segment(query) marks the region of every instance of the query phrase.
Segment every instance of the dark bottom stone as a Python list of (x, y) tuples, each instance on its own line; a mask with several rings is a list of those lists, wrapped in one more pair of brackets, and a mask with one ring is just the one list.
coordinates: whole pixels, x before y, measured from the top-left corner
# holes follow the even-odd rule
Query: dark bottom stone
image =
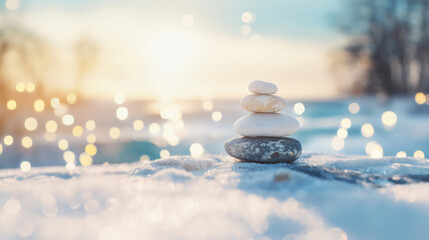
[(302, 149), (300, 142), (296, 139), (284, 137), (236, 137), (238, 138), (233, 138), (227, 141), (224, 146), (228, 154), (234, 157), (244, 161), (264, 163), (291, 163), (301, 157)]

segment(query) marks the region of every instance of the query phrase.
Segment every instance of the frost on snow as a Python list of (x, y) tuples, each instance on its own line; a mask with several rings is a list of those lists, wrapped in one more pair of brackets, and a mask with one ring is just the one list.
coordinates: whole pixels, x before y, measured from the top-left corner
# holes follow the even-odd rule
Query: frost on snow
[(0, 170), (0, 236), (4, 239), (175, 239), (418, 239), (429, 235), (429, 230), (425, 225), (429, 219), (429, 170), (426, 159), (388, 157), (375, 159), (360, 156), (340, 155), (304, 154), (295, 164), (263, 164), (239, 162), (232, 158), (224, 156), (205, 156), (198, 158), (179, 156), (142, 163), (94, 166), (90, 168), (77, 168), (73, 173), (59, 167), (33, 168), (29, 173), (23, 173), (18, 170)]

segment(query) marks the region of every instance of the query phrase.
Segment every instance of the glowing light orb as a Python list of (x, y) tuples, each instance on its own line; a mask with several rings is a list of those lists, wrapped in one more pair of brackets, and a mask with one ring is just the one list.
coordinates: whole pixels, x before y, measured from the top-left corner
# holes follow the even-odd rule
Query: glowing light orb
[(144, 154), (143, 156), (142, 154), (139, 160), (142, 162), (150, 161), (150, 157), (149, 156)]
[(70, 171), (75, 169), (76, 166), (74, 162), (67, 162), (65, 168), (66, 166), (66, 169), (70, 170)]
[(75, 137), (79, 137), (82, 136), (83, 132), (83, 128), (80, 126), (74, 126), (72, 132)]
[(63, 118), (61, 119), (63, 124), (69, 126), (73, 124), (74, 122), (74, 117), (72, 115), (68, 114), (65, 115), (61, 117)]
[(13, 140), (14, 141), (12, 136), (10, 135), (6, 135), (3, 140), (4, 144), (7, 146), (9, 146), (13, 144)]
[(31, 137), (26, 136), (22, 138), (21, 142), (23, 147), (29, 149), (27, 148), (31, 148), (33, 144), (33, 142), (31, 138)]
[(336, 151), (339, 151), (343, 149), (345, 145), (344, 139), (341, 138), (337, 136), (336, 136), (332, 139), (331, 143), (331, 147)]
[(204, 110), (207, 111), (211, 111), (213, 108), (213, 103), (209, 101), (204, 101), (202, 105)]
[(3, 152), (3, 147), (0, 143), (0, 156)]
[(252, 28), (248, 25), (243, 25), (241, 28), (241, 34), (245, 36), (249, 36), (251, 34), (252, 30)]
[(144, 122), (141, 120), (135, 120), (133, 123), (133, 128), (137, 131), (141, 131), (144, 127)]
[(303, 103), (296, 103), (294, 106), (294, 112), (298, 115), (302, 115), (305, 111), (305, 107)]
[(157, 123), (151, 123), (149, 126), (149, 132), (153, 135), (155, 135), (159, 133), (160, 131), (160, 125)]
[(11, 10), (15, 10), (19, 8), (20, 6), (20, 0), (7, 0), (5, 4), (5, 6), (7, 9), (13, 11)]
[(16, 84), (16, 91), (19, 92), (24, 92), (26, 88), (26, 87), (25, 83), (21, 82), (20, 82)]
[(407, 156), (405, 151), (399, 151), (396, 155), (396, 157), (406, 157)]
[(80, 161), (81, 165), (87, 167), (92, 165), (93, 164), (93, 160), (92, 157), (85, 153), (82, 153), (79, 158), (79, 163)]
[(60, 106), (60, 102), (59, 98), (54, 97), (54, 98), (51, 99), (50, 104), (52, 108), (56, 108)]
[(244, 12), (241, 16), (242, 21), (245, 23), (250, 23), (252, 21), (253, 17), (252, 13), (248, 12)]
[(85, 126), (88, 131), (92, 131), (95, 130), (96, 126), (96, 124), (94, 120), (88, 120), (85, 125)]
[(32, 117), (30, 117), (26, 119), (24, 123), (25, 128), (29, 131), (33, 131), (37, 129), (38, 123), (36, 119)]
[(397, 120), (397, 116), (394, 112), (390, 111), (387, 111), (382, 114), (382, 123), (386, 126), (394, 126), (396, 124)]
[(348, 108), (350, 112), (350, 113), (355, 114), (359, 112), (360, 111), (360, 107), (359, 104), (354, 102), (355, 103), (350, 103)]
[(369, 138), (373, 136), (374, 134), (374, 127), (369, 123), (367, 123), (361, 126), (361, 132), (362, 136)]
[(202, 145), (199, 143), (193, 143), (190, 147), (190, 152), (193, 157), (199, 157), (204, 153), (204, 149)]
[(61, 139), (60, 141), (59, 139), (58, 145), (59, 149), (63, 150), (63, 151), (67, 150), (69, 145), (67, 140), (65, 139)]
[(119, 138), (121, 133), (120, 129), (116, 127), (112, 127), (112, 129), (111, 127), (109, 131), (109, 135), (112, 139), (116, 139)]
[(85, 150), (86, 154), (87, 154), (92, 157), (93, 155), (94, 157), (97, 153), (97, 147), (93, 144), (87, 144), (85, 148)]
[(424, 93), (420, 92), (418, 92), (417, 94), (416, 92), (415, 98), (415, 102), (420, 105), (424, 104), (426, 101), (426, 97)]
[(416, 158), (425, 158), (425, 155), (423, 151), (419, 150), (415, 151), (413, 156)]
[(124, 120), (128, 118), (128, 109), (125, 107), (119, 107), (116, 111), (116, 115), (119, 120)]
[(36, 87), (34, 83), (28, 83), (26, 86), (27, 93), (28, 91), (30, 93), (35, 91)]
[(46, 122), (45, 127), (47, 132), (53, 133), (57, 131), (58, 127), (58, 126), (57, 122), (53, 120), (50, 120)]
[(56, 138), (56, 134), (54, 133), (49, 132), (45, 132), (44, 135), (45, 140), (49, 142), (51, 142), (55, 140)]
[(160, 151), (160, 157), (162, 158), (166, 158), (170, 157), (170, 152), (168, 150), (164, 149)]
[(45, 104), (43, 100), (42, 99), (38, 99), (34, 102), (34, 106), (33, 106), (35, 111), (38, 112), (42, 112), (44, 110), (45, 106)]
[(114, 100), (116, 104), (120, 105), (124, 103), (125, 101), (125, 95), (122, 93), (116, 93), (114, 97)]
[(63, 154), (63, 157), (66, 162), (72, 162), (74, 163), (76, 159), (75, 154), (73, 152), (69, 151), (65, 151)]
[(31, 163), (27, 161), (24, 161), (20, 163), (20, 169), (24, 172), (29, 172), (31, 169)]
[(96, 141), (96, 136), (93, 134), (89, 134), (87, 137), (87, 142), (90, 143), (95, 143)]
[(8, 100), (6, 105), (9, 110), (15, 110), (17, 106), (17, 104), (15, 100)]
[(378, 143), (374, 141), (372, 141), (368, 143), (365, 148), (366, 153), (372, 157), (370, 158), (379, 158), (383, 157), (383, 150), (382, 146)]
[(352, 123), (350, 119), (348, 118), (343, 118), (340, 123), (341, 127), (345, 129), (349, 129), (351, 127)]
[(212, 113), (212, 120), (216, 122), (220, 121), (222, 118), (222, 113), (218, 111), (216, 111)]
[(71, 105), (76, 103), (77, 101), (77, 97), (76, 93), (69, 93), (68, 95), (67, 93), (66, 99), (67, 103)]
[(342, 128), (341, 128), (337, 130), (337, 136), (343, 139), (347, 138), (348, 134), (348, 131), (346, 129)]

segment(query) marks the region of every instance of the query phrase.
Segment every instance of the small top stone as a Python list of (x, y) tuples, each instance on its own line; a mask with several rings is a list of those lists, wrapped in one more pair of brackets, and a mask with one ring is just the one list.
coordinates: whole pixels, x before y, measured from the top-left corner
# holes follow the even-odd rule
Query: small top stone
[(252, 93), (259, 94), (275, 94), (277, 91), (277, 87), (276, 85), (272, 83), (259, 80), (255, 80), (250, 83), (248, 88)]

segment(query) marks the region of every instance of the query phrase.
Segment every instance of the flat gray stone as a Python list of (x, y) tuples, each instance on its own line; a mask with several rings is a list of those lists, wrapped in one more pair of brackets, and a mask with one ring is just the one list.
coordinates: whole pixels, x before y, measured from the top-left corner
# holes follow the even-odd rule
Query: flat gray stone
[(227, 141), (224, 146), (228, 154), (238, 159), (245, 161), (264, 163), (291, 163), (301, 157), (302, 149), (300, 142), (296, 139), (284, 137), (236, 137), (238, 138), (233, 138)]

